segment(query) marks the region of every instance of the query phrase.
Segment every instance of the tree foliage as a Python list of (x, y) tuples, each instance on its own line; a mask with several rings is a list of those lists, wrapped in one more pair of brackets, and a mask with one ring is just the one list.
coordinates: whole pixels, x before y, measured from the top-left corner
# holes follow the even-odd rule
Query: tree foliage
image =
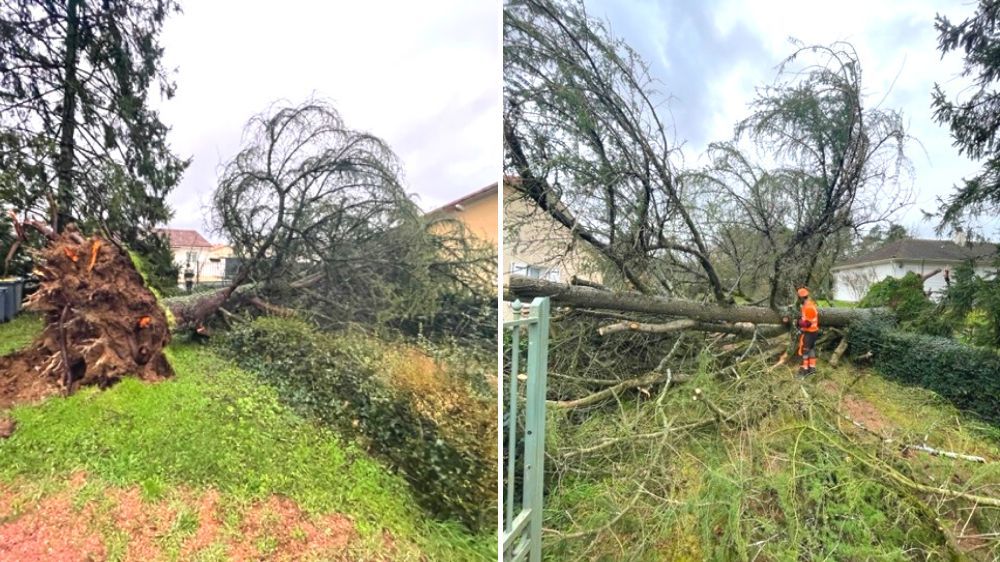
[(155, 88), (169, 98), (175, 88), (163, 66), (159, 34), (167, 17), (180, 9), (173, 0), (62, 0), (58, 1), (16, 0), (0, 4), (0, 198), (22, 212), (48, 219), (59, 230), (75, 220), (130, 243), (149, 234), (153, 225), (170, 217), (164, 198), (178, 182), (187, 163), (172, 153), (165, 138), (168, 130), (148, 101)]
[(600, 22), (589, 18), (581, 4), (544, 0), (527, 0), (508, 3), (505, 9), (504, 115), (505, 171), (519, 178), (518, 190), (611, 262), (635, 288), (645, 292), (674, 292), (665, 269), (682, 268), (705, 280), (715, 300), (725, 301), (725, 290), (711, 261), (709, 245), (690, 203), (693, 196), (677, 176), (676, 151), (659, 110), (660, 102), (646, 64), (628, 45), (612, 36)]
[(817, 272), (846, 253), (852, 231), (886, 220), (907, 198), (903, 174), (909, 169), (904, 153), (907, 137), (899, 112), (865, 106), (860, 61), (850, 44), (798, 48), (781, 66), (777, 82), (758, 91), (750, 116), (738, 124), (736, 138), (710, 146), (711, 165), (702, 170), (686, 170), (663, 113), (664, 100), (643, 59), (574, 1), (522, 0), (508, 3), (505, 12), (505, 172), (518, 178), (513, 187), (615, 266), (630, 287), (645, 292), (691, 297), (709, 296), (718, 302), (731, 302), (735, 293), (755, 293), (763, 283), (764, 300), (774, 307), (799, 285), (821, 280)]
[(1000, 2), (993, 0), (980, 0), (973, 15), (958, 24), (939, 14), (934, 24), (938, 32), (938, 47), (943, 55), (956, 50), (964, 55), (964, 68), (961, 76), (973, 78), (971, 93), (950, 99), (937, 83), (933, 89), (934, 118), (941, 124), (948, 126), (959, 152), (973, 159), (983, 160), (983, 168), (976, 176), (963, 180), (946, 201), (942, 202), (940, 228), (947, 225), (956, 226), (964, 217), (979, 215), (1000, 209), (1000, 94), (994, 85), (1000, 76), (1000, 58), (996, 55), (1000, 44)]
[(335, 109), (327, 102), (312, 100), (296, 106), (275, 106), (250, 120), (244, 132), (244, 147), (225, 165), (213, 201), (213, 221), (218, 231), (228, 237), (244, 266), (235, 283), (251, 280), (287, 305), (299, 308), (327, 323), (360, 322), (384, 322), (434, 314), (444, 293), (485, 293), (483, 279), (490, 279), (495, 260), (485, 248), (475, 248), (460, 229), (429, 226), (402, 186), (400, 165), (394, 153), (380, 138), (347, 127)]
[(972, 344), (1000, 348), (1000, 276), (995, 274), (985, 278), (977, 275), (972, 264), (965, 263), (954, 269), (951, 282), (946, 291), (943, 303), (945, 310), (945, 319), (967, 340)]
[(903, 278), (888, 277), (872, 285), (859, 303), (859, 307), (888, 307), (894, 311), (898, 320), (902, 322), (908, 322), (916, 319), (928, 309), (933, 307), (933, 303), (928, 299), (923, 290), (923, 281), (920, 275), (909, 271)]

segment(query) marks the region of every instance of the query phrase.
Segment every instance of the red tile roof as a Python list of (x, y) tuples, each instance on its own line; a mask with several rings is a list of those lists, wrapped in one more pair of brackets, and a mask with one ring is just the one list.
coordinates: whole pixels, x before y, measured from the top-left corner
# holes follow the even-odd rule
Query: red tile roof
[(175, 229), (158, 229), (156, 231), (167, 235), (169, 239), (171, 247), (204, 247), (211, 248), (213, 245), (203, 237), (200, 233), (195, 230)]

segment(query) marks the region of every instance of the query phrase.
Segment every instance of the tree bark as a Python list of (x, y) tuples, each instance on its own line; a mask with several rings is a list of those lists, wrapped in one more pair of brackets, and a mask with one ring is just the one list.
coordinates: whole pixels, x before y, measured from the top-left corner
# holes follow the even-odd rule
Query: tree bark
[(942, 271), (940, 268), (938, 268), (921, 276), (921, 282), (925, 282), (929, 279)]
[(57, 173), (58, 183), (56, 202), (57, 206), (53, 213), (54, 229), (61, 233), (71, 219), (72, 207), (75, 196), (73, 189), (72, 175), (74, 164), (74, 156), (75, 117), (77, 98), (77, 80), (79, 19), (77, 11), (80, 0), (69, 0), (67, 6), (66, 50), (63, 65), (63, 93)]
[[(769, 308), (748, 306), (722, 306), (682, 300), (670, 300), (659, 297), (634, 293), (616, 293), (511, 275), (508, 287), (511, 294), (522, 299), (550, 296), (553, 302), (560, 305), (659, 314), (667, 316), (682, 317), (705, 322), (747, 322), (757, 324), (782, 324), (782, 314)], [(819, 308), (820, 327), (844, 327), (854, 321), (870, 317), (874, 309)]]
[(598, 333), (603, 336), (614, 333), (621, 332), (669, 333), (690, 330), (751, 336), (756, 332), (764, 337), (768, 337), (787, 332), (788, 328), (781, 325), (764, 325), (760, 326), (749, 323), (718, 323), (700, 322), (688, 319), (681, 319), (662, 324), (654, 324), (626, 321), (607, 325), (599, 328)]

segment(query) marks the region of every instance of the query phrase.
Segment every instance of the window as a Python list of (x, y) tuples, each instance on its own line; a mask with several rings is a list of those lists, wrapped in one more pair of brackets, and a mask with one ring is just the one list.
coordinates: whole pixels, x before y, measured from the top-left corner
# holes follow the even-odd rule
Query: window
[(197, 251), (187, 251), (187, 264), (192, 264), (197, 263), (197, 259), (198, 253)]
[(539, 266), (527, 264), (523, 262), (513, 262), (511, 268), (511, 274), (523, 276), (538, 279), (544, 279), (549, 281), (558, 282), (560, 278), (558, 269), (554, 268), (546, 268)]

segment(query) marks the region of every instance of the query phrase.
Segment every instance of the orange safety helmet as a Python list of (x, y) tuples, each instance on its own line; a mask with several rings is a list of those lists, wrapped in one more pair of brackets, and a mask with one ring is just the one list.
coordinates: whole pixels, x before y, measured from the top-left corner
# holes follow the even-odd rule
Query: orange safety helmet
[(809, 291), (808, 289), (803, 287), (803, 288), (798, 289), (797, 294), (800, 297), (804, 298), (809, 296)]

